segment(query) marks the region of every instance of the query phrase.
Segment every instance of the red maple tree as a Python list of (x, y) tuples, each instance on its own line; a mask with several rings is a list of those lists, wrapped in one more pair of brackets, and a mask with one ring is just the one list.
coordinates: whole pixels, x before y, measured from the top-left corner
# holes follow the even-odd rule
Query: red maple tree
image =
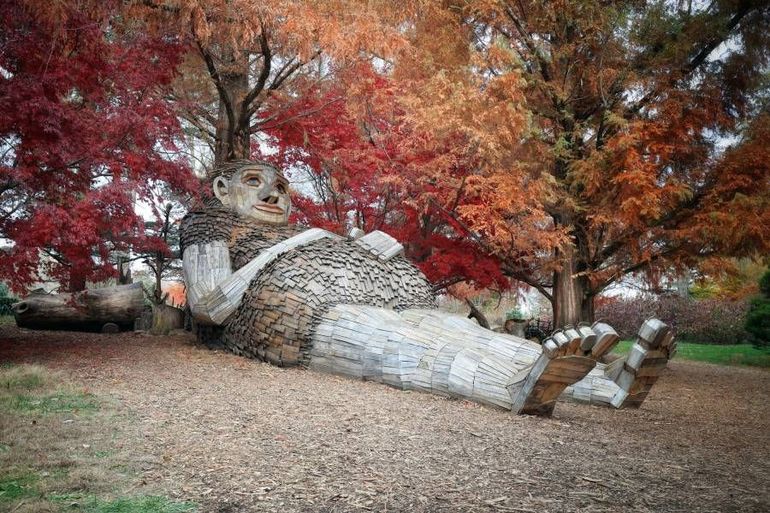
[(177, 191), (194, 191), (198, 185), (184, 162), (171, 158), (179, 132), (178, 120), (163, 98), (165, 87), (169, 85), (183, 48), (171, 38), (145, 36), (111, 14), (118, 3), (105, 2), (100, 9), (80, 10), (74, 2), (39, 4), (0, 0), (0, 238), (10, 241), (0, 262), (0, 278), (20, 290), (47, 274), (68, 289), (82, 289), (87, 279), (98, 280), (115, 273), (110, 254), (142, 238), (144, 224), (133, 208), (137, 199), (152, 197), (156, 182), (164, 181)]

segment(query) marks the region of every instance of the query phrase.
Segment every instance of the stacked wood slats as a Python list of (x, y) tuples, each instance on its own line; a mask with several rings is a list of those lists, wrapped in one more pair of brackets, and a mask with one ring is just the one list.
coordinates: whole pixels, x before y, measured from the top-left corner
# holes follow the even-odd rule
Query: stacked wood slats
[[(249, 285), (242, 303), (228, 322), (225, 332), (225, 345), (236, 353), (263, 359), (279, 365), (295, 365), (307, 362), (312, 330), (327, 309), (338, 304), (364, 304), (399, 310), (411, 307), (435, 307), (435, 298), (429, 283), (419, 271), (401, 256), (395, 256), (386, 260), (350, 240), (335, 239), (314, 241), (283, 253), (279, 258), (266, 265)], [(261, 250), (255, 257), (269, 250)]]
[(635, 408), (640, 406), (659, 377), (675, 350), (674, 334), (667, 325), (656, 319), (648, 319), (642, 326), (628, 356), (617, 360), (607, 365), (601, 363), (582, 380), (565, 390), (560, 399), (587, 403), (618, 408), (627, 407)]
[(517, 350), (504, 347), (500, 340), (493, 345), (490, 340), (502, 338), (497, 333), (475, 326), (465, 326), (463, 319), (436, 311), (418, 310), (394, 311), (367, 306), (341, 304), (327, 310), (313, 332), (309, 366), (313, 369), (381, 382), (400, 388), (460, 397), (495, 406), (510, 409), (511, 397), (507, 387), (510, 376), (535, 360), (540, 352), (537, 345), (525, 340), (506, 336), (513, 347), (525, 348), (516, 360), (510, 357)]
[(363, 236), (357, 237), (358, 233), (354, 234), (355, 243), (368, 251), (381, 260), (386, 261), (398, 255), (403, 255), (404, 248), (397, 240), (385, 233), (380, 231), (375, 231)]
[(566, 388), (558, 399), (573, 402), (578, 402), (604, 406), (611, 406), (612, 399), (620, 389), (617, 384), (605, 375), (606, 364), (598, 363), (594, 369), (580, 381)]
[(648, 319), (640, 328), (637, 338), (621, 368), (609, 371), (608, 376), (616, 382), (622, 391), (617, 393), (612, 402), (612, 406), (638, 408), (642, 403), (666, 366), (669, 359), (675, 350), (674, 334), (667, 325), (656, 319)]
[(609, 350), (618, 340), (617, 333), (604, 323), (595, 323), (592, 327), (582, 326), (557, 331), (543, 342), (543, 352), (530, 368), (512, 377), (510, 386), (513, 399), (512, 410), (518, 413), (542, 415), (551, 415), (557, 399), (567, 386), (572, 385), (582, 380), (596, 366), (596, 358), (602, 356), (602, 351), (594, 352), (594, 348), (598, 346), (604, 351)]
[[(230, 351), (281, 365), (307, 365), (315, 369), (381, 382), (402, 388), (451, 395), (527, 413), (550, 414), (555, 400), (564, 387), (582, 378), (594, 365), (596, 359), (613, 345), (601, 327), (566, 329), (544, 343), (543, 348), (526, 340), (486, 330), (467, 319), (438, 312), (431, 286), (419, 270), (401, 256), (402, 246), (380, 231), (365, 235), (353, 232), (349, 240), (292, 227), (257, 225), (217, 206), (190, 214), (183, 222), (182, 244), (194, 267), (186, 270), (196, 281), (189, 288), (192, 299), (208, 298), (201, 307), (214, 324), (224, 324), (223, 333), (213, 332)], [(200, 275), (203, 268), (211, 270), (206, 276)]]

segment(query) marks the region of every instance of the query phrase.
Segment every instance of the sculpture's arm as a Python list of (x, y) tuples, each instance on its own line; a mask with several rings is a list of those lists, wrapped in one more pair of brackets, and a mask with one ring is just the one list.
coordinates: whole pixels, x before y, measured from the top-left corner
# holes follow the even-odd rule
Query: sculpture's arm
[(239, 305), (250, 282), (268, 264), (284, 252), (318, 239), (338, 236), (321, 229), (309, 229), (263, 251), (256, 257), (235, 272), (231, 269), (229, 250), (225, 241), (217, 240), (202, 244), (196, 244), (186, 247), (183, 254), (183, 269), (187, 291), (187, 300), (194, 318), (200, 323), (222, 325)]

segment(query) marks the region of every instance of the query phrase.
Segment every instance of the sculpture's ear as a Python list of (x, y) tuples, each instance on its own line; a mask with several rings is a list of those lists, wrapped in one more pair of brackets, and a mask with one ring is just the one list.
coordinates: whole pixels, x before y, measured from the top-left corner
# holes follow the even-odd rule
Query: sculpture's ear
[(229, 187), (228, 180), (221, 176), (219, 176), (213, 180), (213, 191), (216, 198), (220, 200), (223, 205), (229, 206)]

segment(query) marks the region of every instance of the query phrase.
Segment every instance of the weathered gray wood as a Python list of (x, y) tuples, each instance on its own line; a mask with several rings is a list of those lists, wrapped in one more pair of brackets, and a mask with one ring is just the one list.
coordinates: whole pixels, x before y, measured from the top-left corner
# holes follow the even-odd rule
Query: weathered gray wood
[(191, 311), (198, 324), (221, 325), (221, 344), (234, 352), (280, 365), (299, 365), (362, 379), (371, 379), (399, 387), (455, 396), (517, 411), (549, 415), (561, 390), (581, 379), (605, 352), (595, 348), (599, 341), (609, 349), (611, 340), (588, 327), (566, 328), (547, 340), (543, 347), (522, 338), (495, 333), (469, 320), (435, 311), (436, 297), (424, 276), (401, 256), (404, 248), (389, 235), (376, 231), (366, 235), (355, 229), (345, 239), (321, 230), (301, 230), (295, 227), (263, 223), (270, 208), (262, 196), (275, 192), (264, 186), (277, 180), (280, 173), (272, 168), (252, 191), (240, 173), (258, 173), (259, 166), (245, 163), (230, 165), (216, 177), (215, 195), (222, 203), (213, 200), (207, 208), (192, 212), (183, 220), (181, 232), (184, 268)]
[(33, 294), (12, 306), (17, 326), (34, 329), (60, 329), (67, 330), (100, 331), (105, 324), (113, 323), (124, 329), (132, 329), (135, 319), (141, 315), (143, 307), (143, 291), (140, 283), (96, 289), (90, 289), (75, 293), (49, 294)]
[(370, 252), (381, 260), (386, 261), (403, 254), (404, 248), (398, 241), (389, 235), (381, 231), (374, 231), (361, 237), (357, 232), (354, 234), (359, 236), (355, 238), (355, 243)]
[(222, 324), (235, 310), (240, 304), (249, 282), (263, 269), (281, 255), (295, 248), (323, 238), (338, 238), (338, 236), (327, 231), (313, 228), (303, 232), (268, 248), (250, 262), (233, 273), (231, 269), (228, 246), (222, 241), (214, 241), (203, 244), (192, 245), (185, 248), (183, 254), (183, 271), (186, 283), (190, 285), (188, 289), (188, 303), (196, 320), (204, 324)]
[[(673, 333), (668, 326), (656, 319), (648, 319), (640, 328), (637, 338), (628, 355), (609, 364), (600, 364), (582, 380), (564, 391), (561, 396), (562, 400), (587, 403), (618, 408), (640, 406), (657, 380), (676, 350)], [(614, 346), (618, 339), (613, 330), (604, 324), (596, 329), (600, 332), (597, 346)]]

